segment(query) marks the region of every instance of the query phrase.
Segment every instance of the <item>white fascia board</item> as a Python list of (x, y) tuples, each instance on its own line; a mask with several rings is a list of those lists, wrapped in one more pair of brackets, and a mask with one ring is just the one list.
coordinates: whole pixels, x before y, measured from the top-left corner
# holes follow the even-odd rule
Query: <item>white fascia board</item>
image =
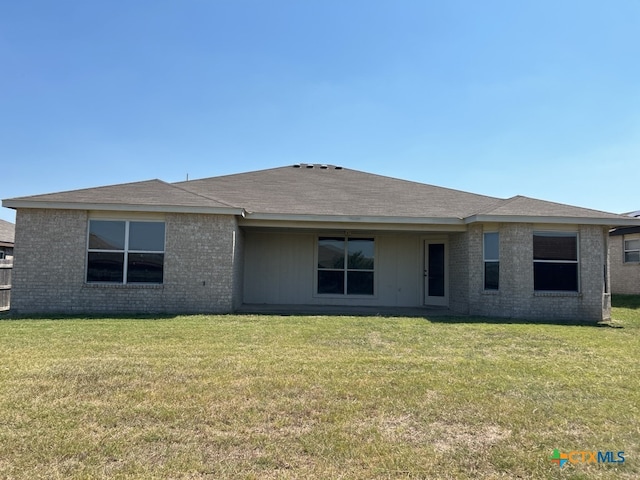
[(460, 218), (446, 217), (407, 217), (385, 216), (368, 216), (346, 215), (284, 214), (260, 213), (256, 213), (246, 212), (246, 219), (265, 220), (292, 221), (296, 221), (317, 222), (315, 221), (328, 222), (357, 223), (383, 223), (406, 224), (444, 224), (463, 225), (464, 221)]
[(594, 225), (607, 226), (640, 226), (640, 219), (630, 218), (609, 218), (587, 217), (566, 217), (544, 216), (492, 215), (475, 215), (464, 219), (464, 224), (479, 223), (530, 223), (563, 224)]
[(337, 230), (352, 229), (356, 230), (403, 231), (440, 231), (459, 232), (466, 231), (467, 227), (460, 219), (432, 219), (409, 217), (366, 217), (344, 216), (300, 215), (256, 214), (248, 214), (239, 221), (239, 225), (245, 227), (298, 229), (321, 230), (333, 229)]
[(417, 225), (464, 225), (464, 221), (460, 218), (446, 217), (406, 217), (384, 216), (332, 215), (292, 214), (251, 213), (247, 212), (245, 218), (251, 220), (285, 221), (306, 222), (323, 222), (346, 223), (408, 224)]
[(190, 213), (211, 214), (244, 215), (244, 210), (240, 208), (226, 207), (211, 207), (163, 205), (114, 204), (92, 203), (58, 202), (50, 202), (19, 200), (12, 200), (11, 199), (1, 201), (4, 207), (16, 209), (22, 208), (31, 209), (50, 209), (75, 210), (116, 211), (158, 212), (163, 213)]

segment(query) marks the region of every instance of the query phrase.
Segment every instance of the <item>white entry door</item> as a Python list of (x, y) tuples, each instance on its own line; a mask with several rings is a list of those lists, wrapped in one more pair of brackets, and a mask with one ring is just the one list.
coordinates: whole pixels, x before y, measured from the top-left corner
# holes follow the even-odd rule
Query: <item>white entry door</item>
[(446, 261), (448, 254), (446, 250), (446, 242), (442, 241), (425, 240), (424, 247), (424, 301), (425, 305), (441, 306), (448, 306), (448, 274)]

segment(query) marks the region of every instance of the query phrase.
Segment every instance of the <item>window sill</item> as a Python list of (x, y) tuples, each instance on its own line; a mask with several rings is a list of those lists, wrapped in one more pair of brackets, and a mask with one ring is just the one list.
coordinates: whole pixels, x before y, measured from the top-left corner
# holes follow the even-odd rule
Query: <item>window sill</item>
[(579, 292), (563, 291), (534, 291), (534, 296), (539, 297), (580, 297), (583, 295)]
[(497, 290), (489, 289), (485, 289), (481, 291), (482, 296), (483, 295), (499, 295), (500, 291), (501, 290), (495, 289)]
[(85, 283), (82, 288), (117, 289), (163, 289), (165, 284), (126, 284), (104, 283)]
[(317, 293), (312, 295), (314, 298), (325, 299), (377, 299), (377, 295), (357, 294), (359, 295), (353, 294), (321, 294)]

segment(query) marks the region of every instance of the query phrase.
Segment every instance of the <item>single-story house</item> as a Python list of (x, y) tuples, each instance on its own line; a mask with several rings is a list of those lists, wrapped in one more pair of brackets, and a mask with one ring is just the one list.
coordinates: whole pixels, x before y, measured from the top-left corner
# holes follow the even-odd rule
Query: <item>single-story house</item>
[(13, 256), (15, 233), (15, 225), (7, 221), (0, 219), (0, 260), (11, 260)]
[[(609, 240), (610, 248), (611, 291), (615, 294), (640, 294), (640, 226), (632, 227), (619, 227), (611, 230)], [(627, 216), (640, 219), (640, 210), (626, 214)]]
[(366, 173), (332, 165), (300, 164), (291, 166), (175, 183), (154, 180), (3, 200), (3, 205), (17, 210), (12, 309), (19, 314), (66, 312), (137, 313), (233, 312), (246, 306), (287, 309), (306, 306), (335, 312), (355, 307), (389, 309), (440, 307), (454, 314), (596, 322), (610, 317), (608, 242), (610, 227), (640, 225), (639, 219), (518, 196), (502, 199)]
[(6, 311), (10, 306), (12, 269), (15, 231), (15, 225), (0, 218), (0, 311)]

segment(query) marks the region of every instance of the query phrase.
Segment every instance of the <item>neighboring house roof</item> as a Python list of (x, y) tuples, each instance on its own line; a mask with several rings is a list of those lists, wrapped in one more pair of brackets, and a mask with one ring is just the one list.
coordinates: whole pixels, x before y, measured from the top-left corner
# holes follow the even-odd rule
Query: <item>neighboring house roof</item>
[(0, 219), (0, 246), (11, 247), (14, 245), (15, 239), (15, 225), (7, 221)]
[[(616, 236), (632, 234), (640, 233), (640, 226), (635, 226), (633, 227), (622, 227), (616, 228), (610, 231), (610, 236)], [(625, 214), (625, 216), (636, 218), (640, 218), (640, 210), (636, 211)]]
[(242, 215), (246, 221), (322, 221), (363, 223), (456, 224), (461, 225), (478, 221), (572, 223), (586, 223), (611, 226), (640, 225), (640, 220), (620, 215), (518, 196), (508, 199), (502, 199), (352, 170), (331, 165), (297, 165), (170, 184), (156, 180), (4, 200), (3, 205), (12, 208), (74, 208), (79, 209), (222, 213)]

